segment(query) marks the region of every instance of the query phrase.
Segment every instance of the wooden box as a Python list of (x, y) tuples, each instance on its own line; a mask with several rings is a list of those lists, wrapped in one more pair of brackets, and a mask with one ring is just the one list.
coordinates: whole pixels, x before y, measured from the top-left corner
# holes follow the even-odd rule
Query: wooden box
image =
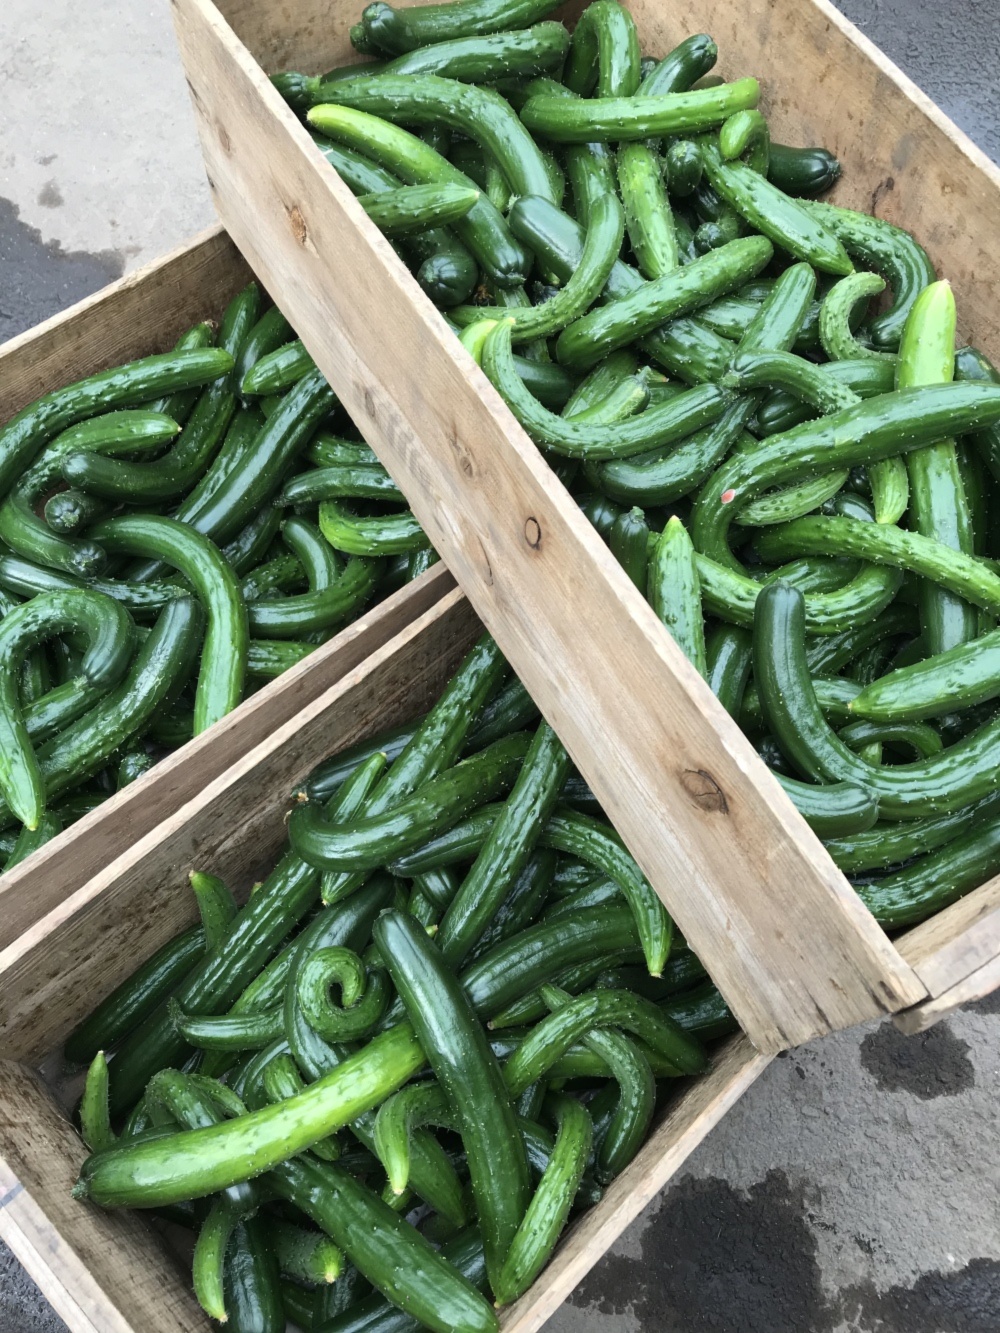
[[(363, 663), (318, 695), (144, 838), (0, 953), (0, 1233), (75, 1333), (208, 1333), (213, 1326), (193, 1301), (188, 1275), (175, 1266), (159, 1238), (134, 1214), (110, 1213), (73, 1201), (69, 1192), (86, 1152), (59, 1104), (57, 1061), (50, 1058), (81, 1018), (148, 956), (193, 919), (194, 908), (186, 877), (192, 867), (215, 872), (242, 891), (271, 866), (284, 839), (290, 792), (328, 754), (426, 711), (483, 628), (465, 598), (453, 590)], [(567, 1234), (553, 1260), (529, 1291), (502, 1315), (504, 1333), (528, 1333), (539, 1328), (634, 1217), (640, 1212), (769, 1062), (742, 1035), (719, 1045), (708, 1073), (680, 1089), (639, 1156)], [(35, 1071), (41, 1065), (54, 1076), (52, 1090)]]
[[(379, 604), (283, 676), (265, 686), (220, 723), (164, 759), (149, 774), (111, 798), (0, 879), (0, 949), (13, 941), (22, 931), (82, 885), (121, 850), (138, 840), (230, 765), (372, 653), (452, 586), (450, 574), (440, 565), (422, 579)], [(173, 253), (97, 293), (54, 318), (0, 346), (0, 422), (5, 422), (38, 396), (109, 366), (168, 349), (184, 329), (201, 319), (218, 317), (228, 302), (253, 276), (245, 260), (221, 228), (215, 228)]]
[[(931, 1021), (966, 989), (996, 984), (1000, 932), (995, 883), (925, 927), (917, 946), (893, 944), (872, 918), (745, 739), (677, 648), (507, 409), (268, 81), (266, 74), (291, 69), (314, 73), (356, 59), (347, 37), (362, 0), (172, 0), (215, 204), (232, 237), (284, 305), (316, 360), (401, 488), (445, 561), (552, 724), (759, 1049), (773, 1051), (881, 1014), (923, 1005), (921, 1021)], [(723, 76), (760, 75), (774, 133), (784, 142), (827, 144), (846, 164), (836, 198), (911, 227), (956, 288), (965, 336), (1000, 355), (1000, 273), (994, 251), (1000, 172), (826, 0), (626, 0), (639, 25), (644, 51), (660, 56), (688, 33), (706, 29), (719, 41)]]

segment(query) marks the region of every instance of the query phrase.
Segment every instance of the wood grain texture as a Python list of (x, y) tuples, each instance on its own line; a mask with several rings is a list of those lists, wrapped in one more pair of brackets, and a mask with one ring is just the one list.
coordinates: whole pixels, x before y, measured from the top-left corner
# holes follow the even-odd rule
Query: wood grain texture
[(197, 916), (187, 877), (192, 868), (215, 873), (243, 894), (272, 868), (286, 837), (285, 822), (292, 792), (321, 760), (358, 741), (426, 712), (482, 629), (466, 600), (454, 590), (353, 671), (303, 707), (252, 750), (208, 782), (188, 801), (0, 953), (0, 1057), (37, 1061), (66, 1037), (73, 1027), (145, 959)]
[(908, 932), (896, 941), (897, 947), (923, 981), (932, 998), (944, 993), (1000, 956), (1000, 877), (996, 877), (948, 908)]
[(548, 1320), (604, 1253), (676, 1173), (698, 1145), (766, 1068), (771, 1059), (756, 1052), (743, 1035), (729, 1040), (716, 1054), (710, 1071), (686, 1088), (670, 1107), (663, 1120), (628, 1168), (608, 1187), (599, 1205), (582, 1216), (564, 1237), (548, 1266), (524, 1296), (501, 1313), (502, 1333), (534, 1333)]
[(0, 346), (0, 424), (44, 393), (128, 360), (169, 350), (181, 333), (201, 319), (218, 318), (230, 298), (253, 277), (244, 259), (220, 227), (215, 227), (164, 257), (140, 269)]
[(661, 626), (500, 400), (218, 13), (209, 0), (174, 0), (177, 27), (217, 206), (230, 233), (281, 303), (332, 384), (404, 492), (435, 545), (545, 714), (756, 1044), (769, 1052), (920, 1000), (923, 988), (853, 893), (743, 736)]
[(940, 994), (894, 1016), (893, 1022), (904, 1034), (911, 1035), (927, 1030), (959, 1008), (990, 995), (1000, 987), (1000, 956), (996, 956), (954, 986)]
[(149, 773), (112, 797), (0, 879), (0, 950), (9, 946), (34, 923), (100, 873), (118, 852), (134, 845), (246, 754), (364, 661), (453, 587), (453, 580), (444, 565), (437, 565), (384, 601), (280, 677), (266, 685), (218, 723), (159, 762)]
[(33, 1071), (6, 1061), (0, 1065), (0, 1234), (73, 1333), (208, 1333), (213, 1326), (196, 1303), (188, 1278), (170, 1259), (161, 1243), (136, 1213), (109, 1212), (75, 1201), (69, 1194), (87, 1150)]

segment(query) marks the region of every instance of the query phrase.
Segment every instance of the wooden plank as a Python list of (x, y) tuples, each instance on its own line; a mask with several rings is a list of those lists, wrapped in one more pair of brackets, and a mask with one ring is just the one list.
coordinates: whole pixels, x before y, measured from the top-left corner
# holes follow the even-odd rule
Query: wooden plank
[(167, 350), (182, 332), (201, 319), (218, 318), (230, 298), (252, 277), (246, 261), (218, 225), (181, 247), (0, 346), (0, 424), (44, 393), (125, 361)]
[(194, 1298), (187, 1275), (182, 1274), (138, 1213), (108, 1212), (73, 1200), (70, 1191), (87, 1151), (67, 1120), (61, 1115), (37, 1075), (22, 1066), (8, 1062), (0, 1065), (0, 1237), (7, 1243), (73, 1333), (208, 1333), (212, 1326)]
[(13, 943), (24, 931), (104, 869), (114, 853), (132, 846), (250, 750), (289, 721), (422, 614), (453, 587), (453, 579), (443, 565), (437, 565), (381, 603), (283, 675), (265, 686), (213, 727), (159, 762), (147, 775), (115, 795), (0, 879), (0, 951)]
[(924, 983), (932, 997), (940, 995), (984, 967), (1000, 954), (1000, 875), (938, 914), (908, 932), (896, 941), (897, 947)]
[(187, 882), (190, 869), (209, 870), (242, 890), (270, 870), (285, 839), (290, 793), (321, 760), (363, 738), (422, 714), (439, 693), (482, 629), (464, 598), (456, 590), (283, 724), (136, 843), (0, 953), (0, 1056), (35, 1061), (56, 1046), (135, 966), (196, 917)]
[(1000, 988), (1000, 954), (948, 990), (914, 1007), (894, 1016), (894, 1023), (904, 1034), (911, 1035), (927, 1030), (960, 1007), (984, 998)]
[(683, 1092), (632, 1163), (608, 1188), (599, 1205), (583, 1215), (564, 1237), (548, 1266), (524, 1296), (501, 1313), (502, 1333), (536, 1333), (614, 1242), (672, 1178), (694, 1150), (766, 1068), (770, 1058), (757, 1053), (743, 1035), (731, 1039), (717, 1054), (711, 1069)]
[(208, 0), (173, 0), (179, 38), (197, 111), (210, 181), (226, 227), (290, 316), (326, 375), (404, 492), (435, 545), (545, 714), (756, 1044), (769, 1052), (917, 1001), (924, 992), (742, 735), (674, 644), (488, 383)]
[(905, 75), (828, 0), (759, 0), (749, 4), (718, 0), (626, 0), (643, 37), (643, 50), (662, 55), (689, 32), (710, 32), (720, 48), (719, 72), (726, 78), (753, 74), (762, 80), (763, 105), (776, 141), (798, 144), (822, 144), (838, 154), (846, 170), (831, 200), (881, 216), (913, 232), (957, 293), (961, 334), (995, 357), (1000, 356), (1000, 269), (996, 262), (996, 220), (1000, 212), (1000, 169)]

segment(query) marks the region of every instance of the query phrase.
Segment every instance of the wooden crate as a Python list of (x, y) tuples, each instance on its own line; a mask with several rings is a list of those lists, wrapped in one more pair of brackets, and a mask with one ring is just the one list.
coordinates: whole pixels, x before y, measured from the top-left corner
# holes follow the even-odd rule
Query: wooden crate
[[(952, 996), (997, 950), (996, 930), (967, 918), (996, 901), (993, 884), (970, 896), (972, 907), (941, 914), (928, 957), (892, 943), (869, 914), (748, 743), (677, 648), (497, 395), (264, 76), (290, 68), (312, 73), (355, 59), (347, 37), (361, 0), (173, 0), (176, 24), (217, 208), (236, 242), (286, 305), (311, 352), (404, 492), (437, 548), (540, 706), (760, 1050), (773, 1051), (873, 1017)], [(838, 200), (878, 212), (914, 230), (957, 289), (964, 333), (993, 354), (1000, 352), (1000, 272), (995, 261), (995, 220), (1000, 212), (1000, 173), (914, 86), (824, 0), (629, 0), (647, 51), (660, 55), (689, 32), (707, 29), (718, 38), (723, 75), (760, 74), (775, 135), (788, 142), (829, 144), (845, 162)]]
[[(444, 566), (437, 566), (421, 579), (381, 603), (280, 678), (269, 683), (218, 724), (166, 758), (149, 773), (58, 836), (0, 880), (0, 949), (13, 941), (24, 930), (89, 879), (118, 852), (146, 834), (221, 772), (346, 674), (454, 585)], [(45, 392), (122, 362), (168, 349), (184, 329), (201, 319), (219, 316), (228, 302), (254, 275), (222, 228), (216, 227), (174, 252), (101, 291), (41, 325), (0, 346), (0, 423)]]
[[(110, 1213), (72, 1201), (69, 1191), (85, 1152), (52, 1091), (33, 1069), (56, 1066), (50, 1057), (73, 1028), (121, 979), (195, 917), (186, 874), (194, 867), (220, 874), (241, 891), (271, 866), (283, 841), (290, 791), (326, 755), (424, 712), (483, 628), (466, 600), (454, 590), (205, 787), (203, 791), (0, 954), (0, 1144), (0, 1233), (75, 1333), (207, 1333), (211, 1327), (155, 1235), (134, 1215)], [(719, 1045), (707, 1075), (680, 1090), (640, 1154), (595, 1207), (577, 1222), (535, 1285), (501, 1317), (504, 1331), (523, 1333), (538, 1329), (627, 1225), (648, 1203), (769, 1062), (742, 1035)]]

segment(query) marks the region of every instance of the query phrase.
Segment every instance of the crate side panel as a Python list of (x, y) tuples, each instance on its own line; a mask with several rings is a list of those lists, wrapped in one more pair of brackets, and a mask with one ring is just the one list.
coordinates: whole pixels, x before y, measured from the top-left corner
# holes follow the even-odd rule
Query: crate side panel
[(947, 991), (1000, 955), (1000, 876), (995, 878), (897, 939), (897, 947), (927, 987), (932, 997)]

